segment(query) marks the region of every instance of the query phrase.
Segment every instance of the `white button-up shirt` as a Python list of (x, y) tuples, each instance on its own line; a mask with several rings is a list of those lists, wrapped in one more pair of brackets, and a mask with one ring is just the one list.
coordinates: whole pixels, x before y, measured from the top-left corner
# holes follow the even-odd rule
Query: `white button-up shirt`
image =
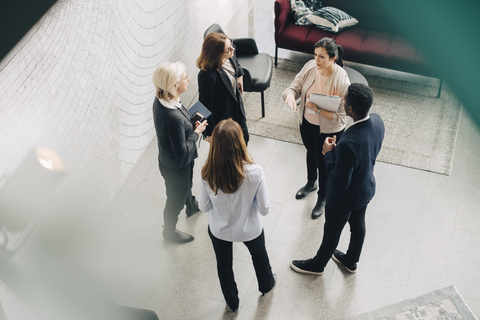
[(244, 171), (245, 178), (236, 192), (232, 194), (226, 194), (220, 190), (216, 196), (205, 180), (201, 181), (198, 201), (200, 210), (207, 213), (210, 230), (215, 237), (222, 240), (234, 242), (243, 242), (252, 240), (258, 237), (263, 230), (260, 215), (264, 216), (270, 213), (271, 205), (265, 177), (263, 170), (260, 166), (253, 164), (244, 164)]
[(182, 106), (181, 102), (178, 102), (172, 99), (167, 100), (161, 99), (159, 99), (160, 103), (167, 108), (172, 109), (180, 109)]

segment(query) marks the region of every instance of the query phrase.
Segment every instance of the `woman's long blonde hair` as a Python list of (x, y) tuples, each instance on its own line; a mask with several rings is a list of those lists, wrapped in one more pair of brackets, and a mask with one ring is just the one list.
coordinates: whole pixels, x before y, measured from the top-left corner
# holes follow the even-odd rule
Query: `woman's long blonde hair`
[(218, 123), (213, 131), (210, 142), (211, 144), (208, 157), (201, 171), (202, 179), (206, 181), (211, 189), (218, 195), (218, 189), (228, 194), (232, 194), (236, 192), (245, 178), (243, 167), (245, 163), (253, 164), (252, 158), (248, 152), (241, 127), (238, 123), (231, 119), (226, 119)]

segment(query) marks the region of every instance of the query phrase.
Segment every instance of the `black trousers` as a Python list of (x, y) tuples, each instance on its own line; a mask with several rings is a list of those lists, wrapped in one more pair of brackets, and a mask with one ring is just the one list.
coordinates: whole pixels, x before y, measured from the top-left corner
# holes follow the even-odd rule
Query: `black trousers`
[(241, 120), (235, 120), (240, 126), (242, 129), (243, 134), (245, 142), (248, 146), (249, 138), (249, 134), (248, 129), (247, 127), (245, 117), (244, 119), (243, 116), (239, 119)]
[(237, 121), (241, 127), (243, 132), (245, 142), (248, 144), (249, 138), (249, 134), (248, 129), (246, 124), (246, 120), (242, 117), (239, 121)]
[[(211, 239), (215, 253), (217, 262), (217, 271), (223, 295), (229, 307), (233, 310), (238, 309), (239, 304), (238, 291), (233, 272), (233, 247), (232, 242), (222, 240), (215, 237), (208, 227), (208, 233)], [(251, 255), (258, 283), (258, 288), (260, 292), (265, 293), (271, 290), (274, 285), (274, 280), (268, 256), (266, 251), (264, 233), (262, 229), (262, 233), (256, 238), (250, 241), (244, 242), (248, 249)]]
[(300, 127), (301, 137), (304, 145), (307, 150), (306, 160), (307, 168), (307, 181), (312, 183), (316, 181), (318, 176), (319, 184), (318, 192), (318, 197), (326, 197), (326, 183), (327, 171), (325, 161), (322, 152), (323, 144), (326, 137), (332, 137), (336, 134), (337, 143), (345, 130), (334, 133), (320, 133), (320, 129), (318, 125), (314, 125), (310, 123), (304, 118)]
[(316, 255), (313, 259), (313, 263), (316, 269), (323, 270), (329, 260), (337, 247), (343, 229), (347, 222), (349, 223), (351, 236), (349, 246), (346, 255), (347, 262), (352, 263), (358, 262), (360, 257), (366, 233), (365, 216), (367, 206), (358, 210), (351, 212), (343, 212), (337, 211), (329, 207), (327, 202), (325, 210), (325, 219), (323, 239), (319, 249)]
[(192, 186), (193, 171), (194, 161), (189, 165), (180, 169), (173, 169), (165, 166), (159, 162), (159, 169), (165, 181), (167, 199), (163, 213), (164, 219), (164, 229), (170, 231), (175, 231), (179, 215), (185, 205), (190, 209), (195, 209), (195, 198), (192, 194), (191, 190)]

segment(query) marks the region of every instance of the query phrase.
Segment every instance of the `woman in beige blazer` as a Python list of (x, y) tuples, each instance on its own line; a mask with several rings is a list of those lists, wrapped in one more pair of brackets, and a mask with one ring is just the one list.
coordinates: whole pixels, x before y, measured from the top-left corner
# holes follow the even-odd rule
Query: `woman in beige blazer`
[[(303, 199), (311, 192), (318, 188), (318, 198), (311, 215), (312, 219), (317, 219), (323, 214), (326, 198), (325, 188), (327, 171), (322, 152), (323, 143), (326, 137), (332, 137), (336, 135), (338, 142), (345, 128), (345, 119), (344, 98), (350, 83), (347, 73), (343, 68), (343, 48), (330, 38), (323, 38), (314, 45), (314, 60), (307, 62), (291, 84), (283, 93), (283, 99), (293, 111), (299, 111), (300, 131), (303, 143), (307, 150), (306, 160), (307, 164), (307, 184), (299, 189), (296, 195), (296, 199)], [(316, 93), (339, 96), (341, 101), (337, 111), (331, 112), (309, 101), (310, 93)], [(296, 100), (300, 98), (299, 108), (297, 107)]]

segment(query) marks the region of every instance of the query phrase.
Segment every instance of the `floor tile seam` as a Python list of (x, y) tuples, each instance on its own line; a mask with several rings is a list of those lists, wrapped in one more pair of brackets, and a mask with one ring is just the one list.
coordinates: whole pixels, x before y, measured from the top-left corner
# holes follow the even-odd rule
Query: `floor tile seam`
[(371, 274), (369, 282), (369, 284), (371, 279), (379, 280), (387, 282), (398, 285), (404, 286), (406, 287), (408, 283), (408, 279), (410, 275), (411, 265), (411, 260), (408, 269), (409, 267), (409, 270), (407, 280), (405, 283), (400, 282), (392, 280), (391, 278), (384, 278), (377, 276), (373, 274)]
[[(439, 266), (444, 266), (447, 268), (447, 272), (445, 274), (443, 283), (443, 287), (445, 287), (447, 282), (448, 268), (449, 268), (448, 265), (444, 265), (430, 262), (430, 261), (423, 260), (415, 258), (412, 259), (412, 263), (413, 265), (413, 260), (416, 260), (424, 262), (428, 262), (432, 264), (441, 265)], [(410, 284), (415, 282), (410, 282), (410, 281), (412, 278), (412, 271), (411, 267), (409, 273), (408, 271), (408, 276), (406, 286), (407, 284), (407, 289), (412, 285)], [(404, 299), (407, 299), (409, 297), (404, 297)]]
[(444, 278), (444, 286), (447, 286), (448, 280), (448, 276), (450, 268), (451, 268), (450, 265), (447, 264), (446, 272)]
[[(373, 270), (373, 266), (374, 262), (373, 262), (371, 267), (368, 273), (368, 276), (364, 278), (368, 279), (367, 283), (367, 289), (368, 289), (368, 285), (370, 284), (370, 280), (372, 277)], [(376, 251), (374, 255), (368, 255), (366, 256), (373, 257), (373, 261), (376, 261)], [(367, 290), (365, 291), (365, 295), (361, 297), (364, 299), (366, 298), (366, 294), (368, 290)], [(357, 269), (361, 267), (361, 263), (357, 268)], [(354, 274), (350, 276), (357, 276)], [(364, 272), (363, 270), (362, 274)], [(378, 249), (378, 246), (377, 247)]]
[(415, 222), (415, 223), (419, 222), (419, 220), (408, 218), (404, 216), (392, 214), (393, 213), (388, 212), (388, 209), (385, 215), (385, 219), (387, 217), (395, 218), (406, 221)]
[(285, 243), (271, 239), (269, 242), (270, 242), (270, 244), (274, 243), (280, 245), (287, 246), (293, 248), (299, 248), (299, 246), (293, 245), (292, 245), (289, 243)]
[[(273, 237), (275, 231), (278, 223), (279, 217), (280, 219), (281, 209), (277, 217), (274, 222), (273, 225), (269, 226), (270, 231), (269, 232), (265, 234), (265, 245), (268, 246)], [(265, 226), (263, 226), (263, 229), (265, 233)], [(282, 208), (283, 210), (283, 206), (282, 204)]]
[[(405, 291), (402, 298), (403, 300), (406, 299), (406, 294), (409, 282), (410, 276), (411, 278), (411, 273), (413, 264), (414, 256), (414, 250), (412, 250), (410, 257), (409, 269), (407, 273), (408, 275), (407, 277)], [(417, 237), (415, 235), (415, 242), (413, 246), (413, 248), (415, 248), (418, 241)]]
[(417, 261), (429, 263), (433, 265), (447, 267), (447, 271), (449, 267), (449, 263), (448, 262), (444, 264), (443, 263), (433, 262), (431, 260), (416, 258), (415, 255), (415, 250), (413, 250), (413, 260), (417, 260)]
[[(371, 279), (375, 279), (389, 282), (401, 285), (405, 285), (405, 284), (390, 280), (391, 279), (385, 279), (378, 277), (376, 277), (373, 273), (374, 266), (376, 261), (379, 256), (378, 249), (379, 251), (380, 246), (377, 246), (375, 252), (373, 263), (368, 280), (369, 278), (367, 289), (367, 293), (368, 291), (368, 286), (370, 286)], [(409, 269), (408, 274), (410, 277), (410, 272), (414, 255), (414, 249), (411, 253), (410, 258)], [(417, 241), (417, 237), (415, 237), (415, 242), (413, 247), (415, 248), (416, 246)], [(382, 236), (384, 231), (382, 226), (382, 230), (381, 235)], [(408, 277), (407, 279), (407, 284), (408, 282)], [(406, 219), (409, 220), (411, 219)], [(385, 224), (385, 219), (384, 222)]]
[[(431, 196), (427, 195), (425, 197), (425, 200), (428, 200), (437, 202), (448, 205), (458, 206), (459, 202), (458, 197), (454, 199), (456, 199), (455, 203), (453, 203), (448, 201), (444, 201), (443, 198), (435, 198)], [(428, 185), (428, 190), (430, 187), (430, 185)]]
[[(428, 190), (431, 190), (434, 186), (436, 183), (435, 179), (438, 179), (438, 175), (437, 174), (433, 174), (429, 176), (429, 178), (427, 186), (427, 193), (426, 198), (432, 200), (438, 201), (443, 203), (452, 204), (452, 203), (444, 201), (441, 200), (443, 199), (437, 198), (433, 198), (433, 197), (428, 195)], [(448, 176), (445, 178), (450, 180), (451, 176), (452, 175)], [(458, 203), (458, 199), (457, 198), (455, 202)], [(454, 179), (458, 179), (460, 178), (455, 178), (454, 176)]]
[(456, 210), (455, 218), (453, 226), (454, 227), (454, 231), (458, 230), (471, 233), (474, 234), (480, 234), (480, 232), (474, 232), (469, 230), (465, 230), (460, 228), (457, 228), (457, 222), (459, 215), (459, 205), (457, 205)]
[[(387, 211), (382, 217), (383, 221), (381, 222), (382, 226), (381, 225), (380, 239), (381, 239), (384, 233), (385, 224), (388, 213), (388, 209), (387, 210)], [(378, 251), (380, 247), (378, 243), (377, 244), (375, 250), (373, 256), (372, 254), (374, 260), (375, 262), (378, 256)], [(389, 209), (391, 198), (389, 198), (387, 207)], [(367, 226), (366, 236), (368, 236), (368, 223)], [(371, 276), (371, 272), (369, 277), (370, 278)], [(367, 209), (368, 211), (368, 208)], [(372, 269), (373, 271), (373, 268)]]
[[(417, 223), (420, 222), (421, 222), (421, 220), (414, 218), (415, 219), (411, 219), (401, 215), (396, 215), (389, 212), (389, 210), (388, 210), (386, 215), (390, 216), (391, 217), (395, 217), (400, 219), (412, 221)], [(426, 199), (424, 196), (421, 201), (421, 210), (423, 211)], [(390, 206), (392, 198), (390, 198), (388, 209), (390, 209)], [(391, 205), (394, 207), (397, 207), (395, 206)], [(403, 210), (402, 212), (404, 212)], [(416, 215), (415, 217), (417, 217)]]
[[(152, 159), (151, 163), (147, 170), (142, 174), (140, 180), (128, 197), (128, 199), (122, 209), (116, 216), (114, 214), (113, 216), (116, 217), (116, 220), (120, 220), (123, 216), (126, 209), (132, 200), (134, 196), (139, 190), (140, 186), (143, 182), (145, 177), (148, 173), (153, 165), (154, 165), (155, 159)], [(121, 185), (126, 185), (129, 179), (130, 180), (128, 176)], [(112, 214), (108, 216), (112, 219)], [(120, 194), (119, 193), (118, 191), (116, 195)], [(138, 161), (137, 164), (138, 166)], [(107, 211), (108, 213), (108, 208)]]
[[(256, 276), (254, 276), (250, 281), (250, 283), (247, 288), (245, 296), (241, 299), (239, 306), (239, 310), (241, 310), (245, 303), (249, 295), (248, 294), (248, 293), (253, 290), (251, 288), (254, 283), (256, 283)], [(240, 291), (239, 292), (240, 294)]]
[[(330, 286), (326, 288), (331, 291), (333, 291), (339, 293), (343, 293), (346, 291), (344, 290), (339, 290), (331, 289)], [(361, 295), (355, 294), (353, 296), (363, 299), (366, 297)], [(351, 275), (354, 276), (356, 275)]]
[(458, 194), (458, 198), (461, 197), (468, 198), (469, 200), (473, 200), (475, 201), (480, 200), (480, 194), (477, 195), (479, 196), (471, 196), (471, 194)]
[[(281, 140), (272, 138), (267, 138), (275, 141), (275, 145), (274, 148), (288, 149), (287, 147), (283, 147), (281, 146), (285, 144), (287, 145), (300, 146), (301, 144)], [(305, 151), (306, 153), (306, 150)]]
[(454, 227), (454, 231), (459, 231), (466, 232), (473, 235), (480, 235), (480, 229), (479, 232), (476, 232), (469, 230), (462, 229), (460, 228)]
[[(364, 297), (360, 311), (360, 314), (363, 313), (374, 310), (374, 309), (370, 310), (366, 310), (364, 309), (365, 305), (365, 302), (368, 297), (368, 293), (371, 285), (371, 279), (381, 280), (382, 281), (391, 283), (396, 285), (400, 285), (404, 287), (404, 292), (402, 296), (402, 297), (405, 296), (406, 290), (406, 285), (400, 284), (392, 281), (379, 278), (371, 277), (370, 277), (368, 285), (367, 286), (365, 299)], [(380, 308), (384, 306), (382, 306), (377, 307)], [(376, 309), (378, 308), (374, 308)]]

